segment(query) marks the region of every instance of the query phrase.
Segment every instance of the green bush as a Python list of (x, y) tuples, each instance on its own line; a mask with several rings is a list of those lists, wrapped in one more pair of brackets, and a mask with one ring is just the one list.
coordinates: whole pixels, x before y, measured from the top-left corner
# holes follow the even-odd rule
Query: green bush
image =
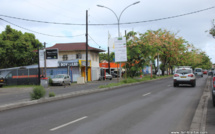
[(54, 81), (50, 78), (52, 77), (49, 77), (49, 86), (51, 86), (53, 82)]
[(30, 92), (31, 100), (36, 100), (41, 98), (45, 96), (46, 92), (44, 88), (45, 87), (39, 86), (38, 87), (34, 87), (33, 90), (33, 91), (31, 94)]
[(55, 95), (55, 93), (51, 92), (49, 93), (49, 97), (54, 97)]

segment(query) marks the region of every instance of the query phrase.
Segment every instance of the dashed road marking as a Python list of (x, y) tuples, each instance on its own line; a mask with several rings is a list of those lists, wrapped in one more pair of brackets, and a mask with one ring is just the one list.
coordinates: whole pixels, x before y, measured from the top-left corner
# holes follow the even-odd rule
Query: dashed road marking
[(50, 129), (50, 131), (54, 131), (58, 129), (62, 128), (71, 124), (75, 123), (84, 119), (88, 117), (87, 116), (83, 116), (85, 117), (82, 117), (73, 121), (67, 123), (54, 128)]
[(144, 97), (151, 94), (151, 91), (150, 93), (144, 94), (143, 93), (143, 97)]

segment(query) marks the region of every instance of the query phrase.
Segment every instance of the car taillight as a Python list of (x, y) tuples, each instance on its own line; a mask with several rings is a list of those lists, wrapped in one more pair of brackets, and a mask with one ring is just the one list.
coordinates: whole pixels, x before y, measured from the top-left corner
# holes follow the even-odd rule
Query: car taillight
[(179, 77), (179, 75), (178, 74), (174, 74), (174, 77)]
[(189, 74), (188, 77), (193, 77), (194, 75), (193, 74)]
[(215, 77), (213, 77), (213, 87), (215, 87)]

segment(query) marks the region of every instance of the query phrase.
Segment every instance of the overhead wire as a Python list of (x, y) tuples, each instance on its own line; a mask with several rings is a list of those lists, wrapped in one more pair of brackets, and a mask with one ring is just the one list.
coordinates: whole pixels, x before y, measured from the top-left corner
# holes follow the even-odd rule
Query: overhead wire
[[(194, 14), (205, 11), (210, 10), (215, 8), (215, 6), (207, 8), (204, 9), (191, 12), (183, 14), (173, 16), (161, 18), (149, 20), (142, 21), (132, 22), (120, 23), (120, 25), (126, 25), (130, 24), (143, 23), (157, 21), (165, 20), (175, 18), (189, 15)], [(22, 18), (10, 16), (0, 14), (0, 16), (9, 18), (22, 20), (24, 21), (28, 21), (40, 23), (54, 24), (65, 25), (78, 25), (85, 26), (86, 24), (70, 23), (53, 22), (43, 21), (38, 20), (34, 20)], [(118, 25), (118, 23), (114, 23), (110, 24), (87, 24), (92, 26), (107, 25)]]
[(99, 48), (105, 49), (101, 47), (89, 34), (88, 35), (95, 44), (99, 46)]
[(25, 30), (39, 34), (52, 37), (59, 37), (64, 38), (73, 37), (82, 36), (86, 34), (75, 35), (73, 36), (59, 36), (47, 34), (39, 32), (25, 28), (18, 25), (10, 22), (4, 19), (0, 18), (0, 20), (1, 20), (15, 26)]

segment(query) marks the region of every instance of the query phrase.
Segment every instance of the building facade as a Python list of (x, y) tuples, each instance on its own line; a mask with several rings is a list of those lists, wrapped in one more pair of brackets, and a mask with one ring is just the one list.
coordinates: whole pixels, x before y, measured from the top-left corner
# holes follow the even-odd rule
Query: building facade
[[(73, 82), (76, 82), (78, 77), (84, 77), (86, 80), (86, 43), (58, 43), (51, 47), (47, 48), (48, 49), (58, 49), (58, 59), (59, 67), (58, 67), (57, 71), (59, 72), (59, 70), (63, 70), (63, 69), (58, 69), (60, 68), (64, 68), (64, 70), (65, 72), (65, 68), (67, 69), (67, 73), (70, 74), (72, 83)], [(104, 50), (99, 49), (88, 46), (88, 81), (91, 81), (98, 80), (100, 75), (99, 58), (99, 54), (100, 52), (104, 52)], [(47, 76), (51, 76), (52, 77), (55, 73), (56, 75), (56, 68), (48, 68), (47, 71)]]

